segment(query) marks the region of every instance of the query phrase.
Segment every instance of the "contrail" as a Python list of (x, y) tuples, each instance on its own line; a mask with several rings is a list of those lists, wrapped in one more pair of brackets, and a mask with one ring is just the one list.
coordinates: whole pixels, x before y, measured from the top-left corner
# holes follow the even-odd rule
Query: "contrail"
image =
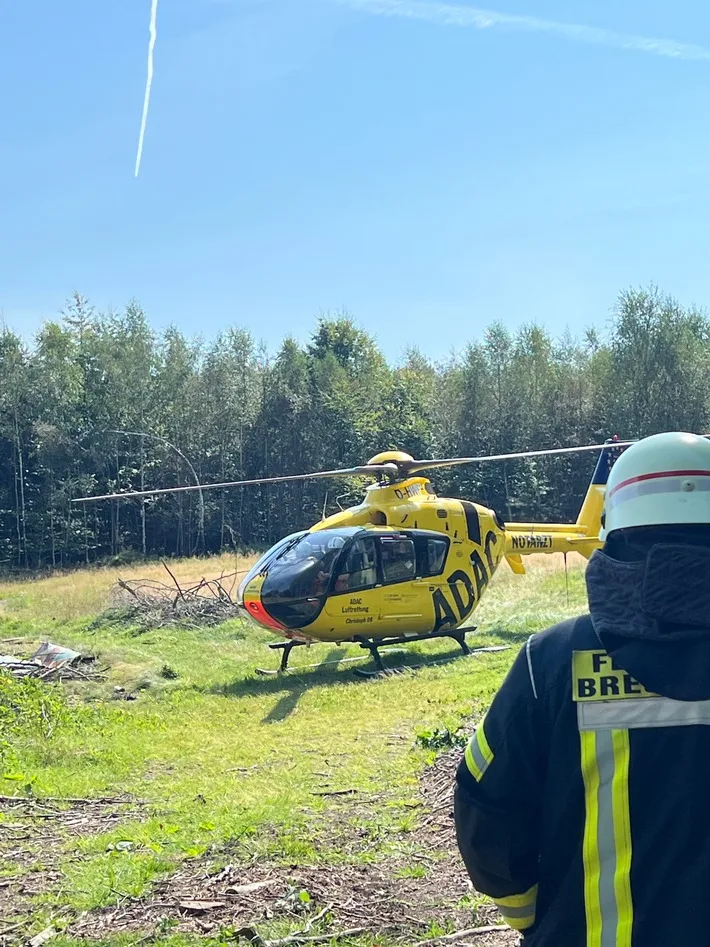
[(141, 163), (150, 99), (154, 68), (153, 63), (154, 51), (157, 34), (157, 20), (158, 0), (151, 0), (151, 12), (149, 29), (150, 33), (148, 56), (147, 78), (145, 90), (143, 110), (138, 146), (135, 169), (135, 176), (137, 179), (139, 172)]
[(622, 33), (586, 25), (566, 23), (529, 16), (502, 13), (474, 7), (444, 3), (429, 3), (418, 0), (338, 0), (342, 4), (369, 14), (423, 20), (442, 25), (474, 28), (479, 30), (495, 28), (550, 34), (581, 42), (643, 52), (659, 56), (683, 60), (710, 61), (710, 49), (698, 45)]

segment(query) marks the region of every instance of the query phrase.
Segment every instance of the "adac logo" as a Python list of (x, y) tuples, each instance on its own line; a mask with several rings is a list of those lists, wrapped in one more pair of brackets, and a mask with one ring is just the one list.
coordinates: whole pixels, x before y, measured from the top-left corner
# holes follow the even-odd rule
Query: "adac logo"
[(498, 541), (495, 532), (490, 531), (486, 536), (484, 544), (485, 564), (478, 550), (474, 550), (470, 555), (473, 582), (467, 572), (459, 569), (447, 576), (447, 588), (438, 587), (434, 589), (432, 595), (435, 616), (434, 633), (447, 625), (456, 626), (466, 619), (474, 609), (497, 566), (500, 556), (495, 548)]

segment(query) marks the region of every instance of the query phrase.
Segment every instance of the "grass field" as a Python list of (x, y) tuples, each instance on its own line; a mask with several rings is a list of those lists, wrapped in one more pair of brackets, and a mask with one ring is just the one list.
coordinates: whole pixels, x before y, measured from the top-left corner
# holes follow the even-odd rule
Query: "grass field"
[[(0, 944), (18, 944), (51, 927), (57, 944), (168, 945), (281, 942), (295, 931), (326, 945), (336, 932), (363, 930), (331, 943), (379, 946), (420, 943), (462, 928), (500, 924), (492, 906), (470, 889), (455, 852), (450, 819), (451, 780), (460, 748), (433, 750), (433, 731), (469, 729), (482, 714), (526, 635), (583, 608), (583, 571), (575, 562), (566, 579), (561, 562), (537, 556), (527, 577), (514, 577), (503, 565), (475, 618), (479, 631), (469, 640), (478, 645), (508, 644), (510, 650), (460, 658), (446, 641), (421, 644), (384, 658), (390, 666), (416, 661), (420, 667), (392, 677), (362, 681), (342, 659), (363, 654), (358, 649), (323, 646), (295, 650), (291, 660), (298, 672), (279, 678), (256, 676), (256, 666), (275, 666), (276, 656), (264, 646), (275, 639), (235, 620), (210, 629), (170, 628), (145, 632), (100, 620), (117, 577), (160, 576), (161, 566), (83, 572), (0, 586), (0, 653), (25, 653), (47, 639), (91, 654), (108, 669), (106, 680), (51, 685), (0, 678), (0, 845)], [(225, 558), (177, 563), (173, 570), (181, 582), (246, 566)], [(493, 931), (475, 938), (476, 946), (516, 943), (510, 933)]]

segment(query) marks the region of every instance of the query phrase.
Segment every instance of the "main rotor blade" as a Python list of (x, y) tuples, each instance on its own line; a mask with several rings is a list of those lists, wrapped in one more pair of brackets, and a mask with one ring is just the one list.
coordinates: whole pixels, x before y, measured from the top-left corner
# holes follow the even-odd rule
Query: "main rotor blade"
[(199, 491), (211, 489), (285, 482), (346, 476), (373, 475), (382, 474), (397, 475), (397, 466), (393, 464), (378, 464), (376, 465), (365, 465), (349, 468), (303, 474), (218, 483), (139, 491), (135, 491), (72, 499), (73, 503), (81, 503), (110, 500), (137, 498), (167, 494)]
[(416, 460), (399, 466), (405, 468), (408, 473), (413, 473), (424, 470), (465, 464), (469, 464), (503, 460), (519, 459), (600, 450), (606, 448), (625, 447), (635, 442), (633, 441), (613, 441), (606, 444), (571, 447), (518, 452), (503, 454), (464, 458), (453, 458), (437, 460)]

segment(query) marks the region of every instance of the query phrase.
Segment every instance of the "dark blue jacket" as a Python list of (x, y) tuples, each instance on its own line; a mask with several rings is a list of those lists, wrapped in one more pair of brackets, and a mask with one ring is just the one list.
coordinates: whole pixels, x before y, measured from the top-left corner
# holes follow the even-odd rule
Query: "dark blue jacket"
[[(524, 947), (673, 947), (684, 944), (710, 944), (710, 632), (710, 567), (704, 575), (667, 550), (642, 564), (616, 563), (597, 552), (589, 563), (587, 577), (591, 614), (567, 621), (527, 640), (470, 744), (456, 776), (455, 815), (459, 846), (475, 888), (495, 899), (507, 923), (524, 933)], [(690, 574), (703, 580), (704, 591), (678, 588)]]

